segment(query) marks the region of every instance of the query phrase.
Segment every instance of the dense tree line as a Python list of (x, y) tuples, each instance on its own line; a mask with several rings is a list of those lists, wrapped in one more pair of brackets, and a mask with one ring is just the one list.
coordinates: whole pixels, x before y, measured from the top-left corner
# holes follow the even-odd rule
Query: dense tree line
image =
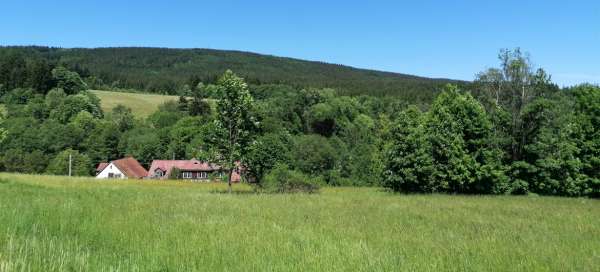
[(66, 174), (68, 155), (74, 158), (74, 174), (90, 176), (96, 163), (133, 155), (147, 167), (153, 159), (198, 159), (218, 162), (230, 170), (240, 161), (246, 169), (246, 179), (261, 184), (264, 191), (314, 191), (319, 185), (342, 186), (382, 186), (399, 192), (437, 192), (471, 194), (536, 194), (570, 196), (600, 196), (600, 88), (591, 84), (559, 89), (543, 70), (533, 68), (526, 54), (517, 49), (500, 52), (500, 67), (479, 73), (473, 84), (466, 86), (448, 85), (440, 90), (431, 103), (409, 103), (401, 99), (368, 95), (348, 96), (329, 88), (303, 88), (282, 84), (249, 84), (229, 70), (213, 81), (185, 84), (179, 101), (162, 104), (157, 111), (145, 119), (136, 118), (126, 105), (120, 105), (108, 112), (102, 112), (98, 98), (85, 90), (88, 86), (78, 73), (57, 63), (39, 68), (29, 59), (23, 63), (13, 56), (1, 58), (2, 63), (21, 63), (18, 69), (2, 69), (3, 91), (1, 99), (6, 111), (0, 122), (0, 170), (13, 172)]
[(185, 86), (196, 86), (199, 82), (214, 84), (225, 70), (230, 69), (241, 75), (249, 85), (278, 84), (293, 86), (297, 88), (333, 88), (345, 95), (359, 95), (364, 94), (380, 96), (399, 96), (411, 103), (430, 103), (436, 92), (446, 83), (462, 84), (462, 82), (443, 79), (433, 79), (407, 75), (359, 69), (339, 65), (262, 55), (244, 52), (201, 49), (129, 48), (67, 49), (42, 47), (0, 47), (0, 55), (16, 52), (24, 56), (37, 56), (49, 63), (59, 64), (79, 73), (92, 88), (105, 89), (133, 89), (147, 92), (177, 94), (189, 89)]
[(598, 196), (600, 189), (599, 170), (600, 140), (597, 136), (599, 127), (592, 120), (597, 119), (600, 105), (600, 87), (589, 85), (583, 85), (563, 90), (552, 84), (548, 75), (541, 69), (534, 72), (526, 55), (517, 49), (513, 51), (502, 51), (500, 55), (501, 68), (488, 70), (478, 75), (476, 82), (479, 86), (472, 93), (458, 90), (451, 86), (438, 96), (428, 111), (422, 112), (412, 107), (402, 111), (394, 126), (391, 146), (388, 150), (384, 178), (384, 185), (396, 191), (419, 192), (441, 192), (487, 194), (511, 193), (515, 194), (534, 193), (548, 195), (577, 196)]

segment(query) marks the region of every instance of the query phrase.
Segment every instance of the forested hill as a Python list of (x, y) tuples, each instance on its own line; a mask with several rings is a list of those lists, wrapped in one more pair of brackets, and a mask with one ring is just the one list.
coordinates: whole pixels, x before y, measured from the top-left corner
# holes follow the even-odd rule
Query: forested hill
[(354, 95), (367, 94), (378, 96), (401, 96), (422, 101), (430, 100), (434, 92), (447, 83), (463, 83), (458, 81), (443, 79), (434, 79), (402, 74), (353, 68), (348, 66), (309, 61), (244, 52), (204, 49), (179, 49), (134, 47), (120, 48), (70, 49), (39, 47), (1, 47), (0, 57), (8, 51), (19, 51), (26, 56), (37, 55), (77, 71), (84, 77), (93, 76), (98, 79), (97, 83), (110, 87), (129, 88), (150, 92), (157, 92), (174, 94), (185, 85), (200, 81), (211, 84), (228, 68), (242, 76), (251, 84), (283, 84), (301, 88), (313, 87), (318, 88), (333, 88), (344, 94)]

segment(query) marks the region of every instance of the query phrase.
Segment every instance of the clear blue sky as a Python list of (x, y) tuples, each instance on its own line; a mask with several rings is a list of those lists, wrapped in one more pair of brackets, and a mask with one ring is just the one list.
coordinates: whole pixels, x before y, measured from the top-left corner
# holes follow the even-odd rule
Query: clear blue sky
[(0, 20), (0, 45), (45, 45), (67, 47), (146, 46), (165, 47), (231, 49), (344, 64), (359, 67), (413, 74), (424, 76), (472, 80), (475, 73), (489, 67), (497, 66), (496, 56), (499, 49), (519, 46), (530, 53), (535, 64), (546, 69), (560, 86), (584, 82), (600, 83), (600, 0), (578, 1), (409, 1), (250, 1), (115, 1), (50, 1), (2, 0)]

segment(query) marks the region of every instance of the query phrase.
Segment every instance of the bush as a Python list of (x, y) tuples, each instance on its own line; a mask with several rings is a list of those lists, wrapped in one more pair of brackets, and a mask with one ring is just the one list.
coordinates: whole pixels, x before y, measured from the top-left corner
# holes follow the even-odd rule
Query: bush
[(318, 186), (324, 182), (319, 178), (311, 178), (300, 172), (290, 169), (286, 164), (278, 164), (268, 173), (258, 187), (259, 191), (269, 193), (314, 193), (318, 192), (320, 186)]

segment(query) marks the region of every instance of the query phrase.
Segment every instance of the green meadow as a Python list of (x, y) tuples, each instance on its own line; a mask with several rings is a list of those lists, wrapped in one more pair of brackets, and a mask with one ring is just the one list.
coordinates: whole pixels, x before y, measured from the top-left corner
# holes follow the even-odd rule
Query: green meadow
[(323, 188), (319, 194), (274, 195), (254, 194), (251, 187), (243, 184), (234, 185), (234, 194), (226, 194), (226, 184), (200, 184), (171, 181), (100, 181), (89, 178), (4, 174), (0, 174), (0, 271), (416, 271), (597, 271), (600, 266), (600, 201), (591, 199), (524, 196), (402, 195), (385, 192), (377, 188)]
[(116, 106), (120, 104), (131, 108), (134, 116), (144, 118), (156, 111), (161, 104), (170, 101), (177, 101), (178, 97), (166, 95), (154, 94), (131, 93), (107, 91), (94, 90), (92, 91), (101, 101), (101, 108), (106, 113), (111, 111)]

